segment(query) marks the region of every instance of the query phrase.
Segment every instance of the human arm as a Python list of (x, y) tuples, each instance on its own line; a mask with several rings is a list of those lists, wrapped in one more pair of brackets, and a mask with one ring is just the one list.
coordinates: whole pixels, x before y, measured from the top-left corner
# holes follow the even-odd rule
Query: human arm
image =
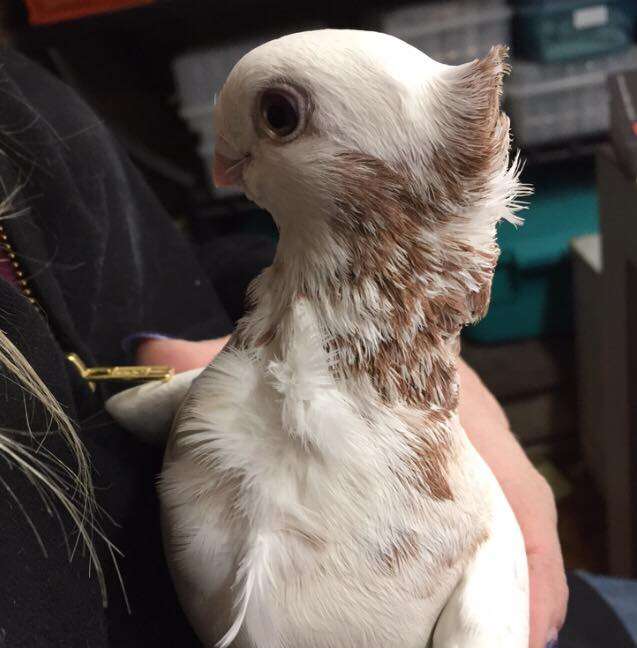
[(461, 359), (459, 364), (460, 384), (460, 419), (470, 440), (491, 469), (499, 483), (515, 514), (524, 536), (530, 575), (531, 631), (530, 648), (544, 648), (555, 640), (565, 618), (568, 596), (563, 560), (557, 530), (557, 514), (554, 497), (549, 485), (533, 466), (511, 431), (504, 411), (476, 373)]

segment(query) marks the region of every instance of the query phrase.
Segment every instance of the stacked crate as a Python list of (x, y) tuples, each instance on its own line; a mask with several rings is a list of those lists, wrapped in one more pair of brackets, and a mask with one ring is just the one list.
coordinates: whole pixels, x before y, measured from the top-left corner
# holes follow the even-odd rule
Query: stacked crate
[(213, 47), (186, 52), (173, 60), (173, 74), (180, 108), (178, 113), (198, 139), (197, 151), (211, 183), (211, 188), (216, 197), (228, 197), (239, 194), (235, 189), (217, 189), (212, 186), (212, 164), (214, 153), (214, 129), (213, 114), (214, 98), (237, 61), (245, 54), (255, 47), (269, 40), (267, 36), (246, 39)]
[(637, 66), (637, 49), (633, 45), (633, 17), (624, 4), (615, 0), (601, 2), (593, 0), (517, 0), (514, 36), (516, 58), (513, 62), (513, 73), (507, 88), (507, 108), (511, 116), (512, 126), (518, 143), (525, 148), (563, 143), (604, 134), (609, 129), (608, 91), (606, 85), (608, 77), (617, 71)]
[(624, 52), (580, 60), (552, 63), (541, 63), (519, 59), (514, 61), (513, 71), (506, 88), (506, 108), (510, 116), (517, 144), (524, 148), (555, 144), (601, 135), (608, 131), (610, 122), (609, 99), (607, 81), (610, 75), (621, 70), (637, 67), (637, 48), (632, 47)]
[(485, 55), (494, 44), (509, 44), (511, 39), (511, 23), (512, 11), (505, 0), (447, 0), (449, 1), (422, 2), (400, 6), (380, 13), (369, 24), (380, 31), (393, 35), (420, 49), (437, 61), (449, 64), (460, 64)]

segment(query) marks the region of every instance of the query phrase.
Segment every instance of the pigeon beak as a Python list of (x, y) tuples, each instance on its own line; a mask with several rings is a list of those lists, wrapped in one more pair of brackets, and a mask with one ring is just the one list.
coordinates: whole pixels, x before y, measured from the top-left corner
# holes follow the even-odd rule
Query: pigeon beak
[(250, 159), (249, 155), (241, 156), (226, 140), (219, 136), (216, 141), (213, 165), (213, 179), (215, 187), (219, 188), (223, 187), (242, 186), (243, 182), (243, 170)]
[(228, 158), (215, 151), (213, 166), (213, 179), (215, 187), (219, 188), (224, 187), (241, 186), (243, 170), (248, 160), (248, 156), (238, 159), (234, 159)]

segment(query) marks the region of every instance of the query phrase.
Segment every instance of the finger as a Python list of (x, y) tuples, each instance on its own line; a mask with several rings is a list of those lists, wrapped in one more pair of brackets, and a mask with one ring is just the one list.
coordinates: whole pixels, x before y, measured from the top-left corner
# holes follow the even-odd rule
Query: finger
[(221, 338), (196, 342), (179, 339), (151, 339), (145, 340), (138, 346), (136, 358), (141, 365), (165, 364), (171, 366), (178, 373), (207, 365), (223, 348), (228, 338)]

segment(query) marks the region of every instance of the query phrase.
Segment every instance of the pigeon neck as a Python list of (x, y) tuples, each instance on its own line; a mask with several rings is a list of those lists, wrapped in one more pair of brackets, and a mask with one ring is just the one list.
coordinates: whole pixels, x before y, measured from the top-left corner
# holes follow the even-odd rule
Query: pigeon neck
[(333, 162), (333, 196), (328, 209), (279, 214), (281, 238), (274, 265), (255, 283), (256, 308), (245, 326), (253, 343), (267, 343), (279, 336), (296, 300), (305, 299), (310, 304), (328, 348), (335, 353), (335, 370), (343, 379), (372, 385), (385, 402), (399, 402), (451, 411), (457, 407), (456, 362), (460, 329), (485, 314), (498, 250), (494, 240), (495, 224), (507, 209), (507, 198), (517, 186), (514, 172), (491, 201), (472, 203), (460, 192), (425, 192), (409, 173), (374, 158), (355, 153), (343, 155)]
[(446, 328), (427, 311), (430, 307), (421, 296), (422, 288), (415, 277), (405, 276), (402, 281), (396, 282), (387, 274), (381, 274), (359, 281), (316, 300), (318, 309), (330, 314), (326, 318), (325, 327), (329, 337), (328, 347), (336, 359), (336, 369), (341, 377), (359, 383), (371, 383), (383, 401), (388, 404), (402, 403), (412, 406), (454, 411), (457, 407), (457, 382), (456, 365), (459, 347), (459, 327)]
[(453, 411), (457, 406), (456, 362), (460, 324), (451, 317), (445, 319), (445, 303), (425, 289), (426, 275), (432, 270), (423, 265), (416, 249), (409, 242), (414, 236), (406, 236), (396, 248), (387, 239), (383, 250), (374, 244), (383, 238), (384, 234), (374, 236), (367, 232), (345, 231), (333, 221), (327, 231), (315, 228), (310, 238), (283, 229), (275, 263), (258, 282), (256, 320), (269, 319), (266, 334), (258, 337), (259, 342), (271, 342), (286, 326), (281, 327), (296, 301), (303, 299), (309, 304), (326, 339), (325, 346), (335, 357), (334, 370), (339, 378), (361, 385), (372, 385), (385, 403), (405, 403), (413, 406)]

